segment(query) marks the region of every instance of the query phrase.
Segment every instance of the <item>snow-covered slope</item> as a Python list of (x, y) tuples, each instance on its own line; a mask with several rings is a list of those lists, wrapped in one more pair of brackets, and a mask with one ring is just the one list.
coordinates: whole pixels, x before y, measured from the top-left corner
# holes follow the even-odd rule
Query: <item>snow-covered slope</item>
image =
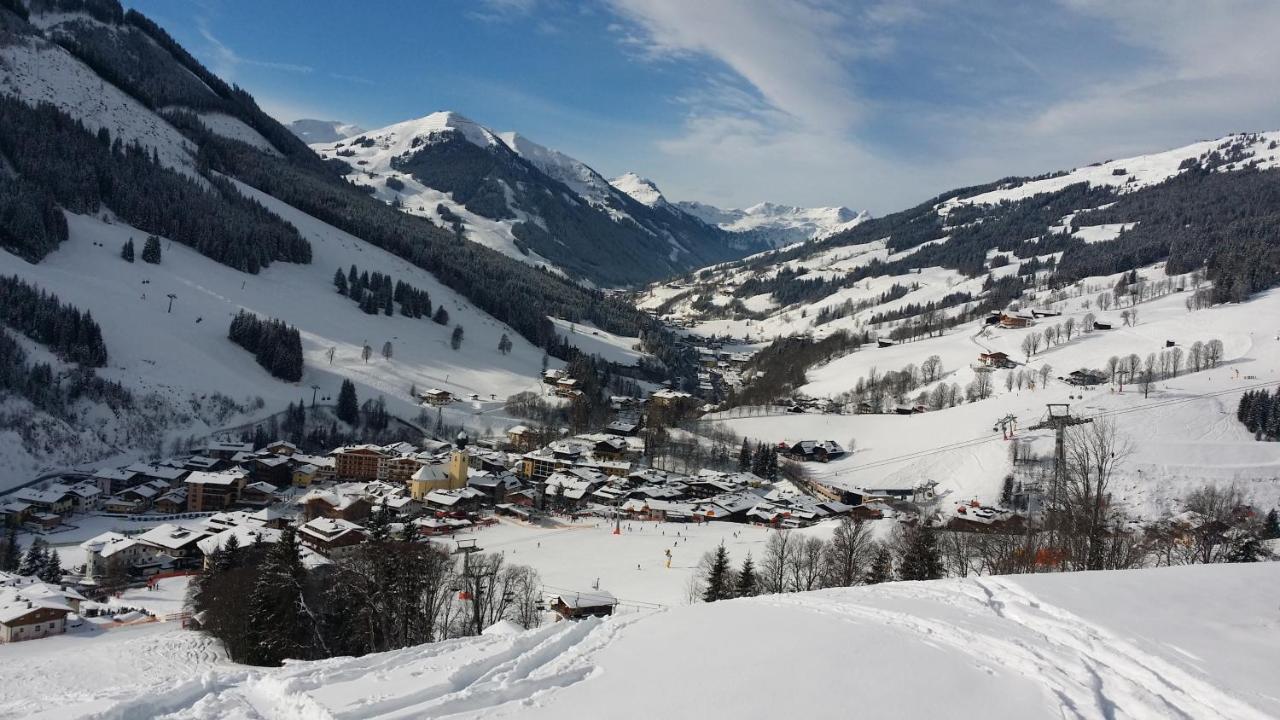
[(331, 120), (305, 119), (299, 119), (286, 124), (287, 128), (308, 144), (334, 142), (361, 134), (365, 131), (357, 125)]
[(722, 209), (695, 201), (682, 201), (675, 204), (679, 209), (727, 231), (738, 233), (753, 233), (767, 239), (772, 247), (782, 247), (793, 243), (826, 236), (851, 228), (870, 216), (865, 212), (855, 212), (845, 207), (819, 207), (805, 208), (765, 202), (743, 209)]
[[(1280, 716), (1273, 671), (1280, 659), (1274, 604), (1280, 585), (1278, 566), (1265, 563), (1128, 571), (974, 578), (884, 585), (727, 601), (665, 611), (559, 623), (520, 633), (501, 632), (357, 658), (290, 664), (280, 669), (225, 668), (204, 660), (205, 675), (140, 686), (139, 678), (113, 673), (118, 690), (97, 679), (93, 692), (76, 691), (75, 668), (108, 661), (133, 637), (128, 631), (87, 639), (61, 638), (33, 643), (47, 647), (78, 645), (72, 668), (59, 665), (45, 652), (29, 664), (18, 645), (0, 648), (0, 665), (20, 677), (45, 672), (33, 682), (6, 683), (5, 706), (18, 710), (24, 698), (39, 710), (32, 717), (300, 718), (517, 717), (528, 718), (776, 717), (839, 718), (858, 716), (931, 719), (943, 717), (1024, 720), (1028, 718), (1254, 720)], [(167, 649), (144, 656), (159, 666), (178, 652)], [(159, 632), (146, 645), (161, 648)]]
[[(515, 332), (481, 312), (423, 270), (246, 186), (240, 189), (298, 228), (314, 249), (311, 265), (277, 263), (257, 275), (246, 275), (211, 260), (182, 245), (163, 241), (162, 264), (127, 263), (119, 257), (119, 248), (131, 237), (139, 246), (147, 234), (116, 221), (68, 213), (71, 239), (35, 266), (0, 250), (0, 266), (78, 307), (91, 309), (107, 344), (111, 364), (99, 374), (122, 383), (141, 396), (155, 396), (179, 411), (194, 398), (218, 392), (251, 406), (259, 396), (266, 405), (229, 425), (279, 411), (285, 404), (312, 397), (311, 385), (319, 385), (318, 397), (335, 397), (342, 378), (354, 380), (361, 400), (385, 396), (392, 412), (410, 419), (418, 412), (409, 398), (409, 387), (439, 387), (463, 395), (497, 396), (499, 400), (536, 384), (542, 354)], [(362, 271), (381, 272), (429, 292), (433, 304), (446, 306), (452, 323), (464, 326), (467, 338), (458, 352), (449, 347), (451, 327), (400, 316), (369, 316), (332, 288), (333, 271), (354, 265)], [(306, 369), (302, 381), (293, 385), (271, 377), (246, 351), (226, 340), (230, 319), (241, 309), (284, 320), (301, 330)], [(65, 448), (49, 457), (0, 451), (0, 475), (6, 485), (23, 481), (51, 462), (88, 459)], [(218, 428), (175, 421), (168, 439), (208, 433)], [(378, 351), (386, 341), (393, 343), (393, 359), (360, 360), (365, 343)], [(496, 352), (498, 340), (505, 332), (515, 345), (509, 356)], [(332, 365), (325, 356), (330, 347), (337, 349)], [(169, 313), (168, 294), (176, 295)]]
[[(944, 213), (955, 204), (994, 204), (1028, 198), (1040, 193), (1054, 192), (1078, 183), (1086, 183), (1095, 187), (1109, 187), (1123, 193), (1132, 192), (1163, 182), (1185, 169), (1184, 163), (1193, 163), (1206, 154), (1218, 152), (1221, 160), (1211, 163), (1216, 171), (1230, 171), (1249, 166), (1260, 170), (1280, 167), (1280, 131), (1207, 140), (1162, 152), (1102, 162), (1036, 180), (1015, 182), (991, 191), (951, 201), (940, 206), (938, 211)], [(1245, 142), (1233, 142), (1240, 137)], [(1229, 150), (1224, 145), (1232, 146)]]
[[(608, 208), (615, 204), (609, 202), (615, 195), (615, 190), (601, 175), (584, 163), (559, 151), (545, 147), (516, 132), (509, 131), (499, 133), (499, 137), (516, 153), (552, 178), (568, 186), (571, 190), (594, 205)], [(626, 213), (619, 213), (620, 218)]]
[[(1133, 515), (1152, 520), (1181, 509), (1181, 500), (1204, 483), (1235, 484), (1260, 507), (1280, 506), (1280, 444), (1256, 442), (1234, 414), (1243, 390), (1280, 382), (1280, 340), (1257, 330), (1257, 318), (1280, 314), (1280, 291), (1270, 291), (1248, 302), (1188, 312), (1183, 292), (1138, 304), (1138, 325), (1084, 334), (1027, 358), (1021, 348), (1024, 338), (1071, 319), (1079, 326), (1088, 312), (1114, 323), (1118, 313), (1083, 307), (1092, 295), (1077, 296), (1056, 306), (1064, 313), (1024, 329), (981, 329), (978, 322), (935, 337), (885, 348), (867, 347), (811, 368), (799, 393), (816, 398), (840, 398), (873, 373), (896, 371), (938, 355), (944, 373), (939, 382), (965, 388), (976, 378), (978, 353), (1004, 351), (1019, 364), (1017, 368), (992, 372), (992, 397), (919, 414), (763, 414), (732, 411), (719, 416), (737, 434), (769, 442), (834, 439), (855, 451), (814, 471), (814, 477), (836, 486), (909, 489), (926, 481), (938, 481), (939, 509), (950, 516), (958, 505), (974, 500), (990, 505), (1000, 502), (1003, 478), (1014, 471), (1010, 442), (1004, 441), (996, 420), (1009, 415), (1017, 417), (1019, 438), (1040, 456), (1052, 456), (1051, 432), (1029, 430), (1043, 418), (1047, 403), (1068, 403), (1075, 415), (1112, 421), (1131, 452), (1118, 465), (1113, 495)], [(1077, 388), (1057, 379), (1079, 368), (1105, 368), (1110, 356), (1159, 354), (1169, 340), (1185, 351), (1193, 342), (1222, 341), (1225, 355), (1219, 367), (1193, 372), (1185, 367), (1178, 377), (1155, 382), (1148, 397), (1135, 385)], [(1006, 387), (1006, 379), (1022, 370), (1034, 376), (1047, 366), (1050, 380), (1043, 388)], [(928, 383), (921, 388), (926, 394), (936, 386)], [(910, 405), (918, 391), (906, 395)], [(1111, 278), (1099, 278), (1097, 288)]]
[(195, 146), (170, 124), (124, 92), (103, 80), (89, 67), (58, 45), (40, 38), (27, 36), (13, 36), (0, 43), (0, 93), (17, 97), (30, 104), (48, 102), (81, 121), (91, 130), (107, 129), (112, 137), (128, 144), (136, 143), (154, 152), (164, 165), (193, 176)]

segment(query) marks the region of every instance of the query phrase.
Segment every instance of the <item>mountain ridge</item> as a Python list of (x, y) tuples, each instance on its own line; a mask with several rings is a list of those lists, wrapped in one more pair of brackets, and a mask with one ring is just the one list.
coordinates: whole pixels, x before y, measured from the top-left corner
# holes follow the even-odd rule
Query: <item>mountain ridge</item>
[(456, 232), (518, 260), (560, 272), (579, 281), (606, 286), (628, 285), (673, 275), (695, 268), (740, 257), (763, 248), (685, 214), (648, 207), (613, 187), (591, 167), (563, 153), (541, 145), (516, 132), (497, 132), (453, 111), (442, 111), (365, 132), (346, 140), (312, 146), (324, 160), (345, 164), (349, 181), (369, 187), (376, 197), (405, 211), (454, 227)]

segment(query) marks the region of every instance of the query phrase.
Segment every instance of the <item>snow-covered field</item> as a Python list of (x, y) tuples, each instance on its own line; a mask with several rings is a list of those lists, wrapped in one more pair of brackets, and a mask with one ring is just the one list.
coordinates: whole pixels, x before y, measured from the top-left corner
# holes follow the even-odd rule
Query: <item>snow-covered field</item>
[(590, 355), (597, 355), (606, 360), (624, 365), (635, 365), (645, 354), (638, 347), (640, 338), (617, 335), (598, 328), (590, 323), (574, 323), (556, 318), (551, 318), (557, 329), (558, 335), (583, 352)]
[[(703, 555), (723, 542), (735, 567), (751, 553), (758, 563), (770, 533), (766, 528), (735, 523), (715, 522), (701, 524), (622, 521), (620, 535), (613, 535), (614, 523), (601, 519), (539, 527), (504, 519), (497, 525), (458, 536), (475, 539), (485, 553), (502, 552), (507, 562), (531, 566), (538, 571), (547, 592), (589, 592), (596, 586), (612, 593), (624, 603), (623, 612), (688, 604), (688, 585)], [(835, 525), (827, 522), (795, 532), (828, 539)], [(666, 551), (671, 550), (671, 568), (666, 567)], [(439, 540), (451, 547), (452, 539)]]
[(169, 624), (0, 647), (0, 666), (8, 680), (0, 691), (0, 708), (11, 717), (66, 718), (105, 717), (343, 719), (445, 717), (615, 718), (774, 717), (845, 718), (849, 717), (1030, 719), (1035, 718), (1183, 718), (1235, 720), (1280, 717), (1273, 672), (1280, 660), (1280, 635), (1274, 600), (1280, 592), (1280, 565), (1261, 564), (943, 580), (760, 597), (548, 626), (521, 633), (497, 633), (356, 658), (290, 664), (280, 669), (229, 668), (202, 637)]
[[(1280, 383), (1280, 291), (1268, 291), (1245, 303), (1189, 312), (1184, 305), (1187, 293), (1175, 293), (1138, 305), (1138, 325), (1123, 328), (1118, 311), (1084, 310), (1081, 297), (1062, 302), (1063, 316), (1043, 319), (1027, 330), (993, 329), (979, 335), (977, 323), (959, 327), (940, 337), (883, 348), (867, 347), (809, 371), (802, 393), (820, 398), (837, 396), (871, 373), (899, 370), (936, 354), (941, 358), (945, 382), (966, 386), (973, 380), (979, 352), (1003, 351), (1020, 363), (1027, 361), (1020, 348), (1025, 336), (1074, 317), (1078, 325), (1088, 311), (1114, 323), (1116, 329), (1075, 335), (1070, 341), (1037, 353), (1021, 369), (1033, 372), (1048, 364), (1052, 369), (1046, 388), (1006, 390), (1004, 369), (992, 373), (992, 398), (943, 410), (912, 415), (779, 414), (752, 417), (739, 410), (726, 414), (723, 422), (739, 435), (765, 441), (834, 440), (854, 451), (828, 465), (811, 466), (820, 479), (843, 487), (909, 487), (926, 480), (935, 480), (950, 502), (996, 501), (1013, 461), (995, 421), (1009, 413), (1017, 417), (1020, 437), (1033, 437), (1037, 452), (1050, 454), (1049, 431), (1028, 431), (1044, 417), (1047, 403), (1070, 403), (1074, 415), (1112, 419), (1134, 450), (1120, 467), (1115, 492), (1141, 514), (1152, 517), (1172, 508), (1188, 491), (1207, 482), (1236, 483), (1263, 508), (1280, 505), (1280, 443), (1256, 443), (1234, 414), (1243, 389)], [(1225, 354), (1219, 367), (1190, 373), (1184, 364), (1181, 376), (1156, 383), (1146, 399), (1136, 384), (1114, 393), (1107, 384), (1084, 390), (1055, 379), (1079, 368), (1104, 368), (1110, 356), (1159, 354), (1170, 339), (1185, 351), (1192, 342), (1222, 341)]]
[[(128, 699), (170, 692), (175, 683), (188, 682), (217, 667), (233, 673), (237, 672), (213, 638), (180, 629), (179, 623), (157, 623), (103, 630), (87, 622), (67, 635), (0, 646), (0, 718), (66, 718), (91, 717)], [(153, 716), (145, 711), (133, 714), (119, 713), (113, 717), (145, 718)]]

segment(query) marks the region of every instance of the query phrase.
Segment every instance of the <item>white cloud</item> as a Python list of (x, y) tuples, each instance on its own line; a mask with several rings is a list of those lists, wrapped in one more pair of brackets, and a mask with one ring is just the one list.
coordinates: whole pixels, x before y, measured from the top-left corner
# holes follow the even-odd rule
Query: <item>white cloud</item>
[(233, 78), (237, 67), (245, 65), (293, 73), (307, 74), (315, 71), (313, 67), (306, 65), (271, 61), (249, 58), (240, 55), (218, 39), (207, 26), (205, 22), (199, 22), (199, 33), (210, 45), (215, 73), (225, 78)]
[[(662, 179), (670, 194), (740, 204), (766, 199), (800, 203), (845, 204), (889, 212), (957, 185), (1074, 166), (1111, 157), (1150, 151), (1239, 130), (1280, 126), (1280, 39), (1280, 1), (1128, 0), (1066, 0), (1031, 11), (995, 0), (948, 4), (943, 0), (863, 4), (830, 0), (608, 0), (623, 22), (610, 29), (626, 46), (641, 48), (647, 58), (710, 59), (715, 63), (695, 89), (674, 93), (685, 119), (677, 135), (654, 143), (660, 153), (638, 170)], [(931, 70), (942, 78), (962, 78), (965, 102), (880, 96), (860, 87), (856, 79), (896, 70), (908, 84)], [(1089, 44), (1038, 43), (1036, 34), (1060, 32), (1088, 33)], [(899, 127), (894, 141), (875, 140), (870, 128)], [(933, 38), (918, 30), (940, 33), (951, 43), (917, 52)], [(897, 65), (905, 54), (915, 65)], [(993, 67), (1008, 76), (990, 77)]]
[(838, 10), (839, 6), (816, 0), (611, 0), (615, 10), (641, 28), (644, 33), (631, 37), (655, 56), (697, 54), (714, 57), (757, 89), (764, 102), (813, 129), (845, 129), (857, 119), (861, 107), (853, 91), (853, 81), (841, 61), (848, 42), (840, 37), (849, 27), (849, 18)]

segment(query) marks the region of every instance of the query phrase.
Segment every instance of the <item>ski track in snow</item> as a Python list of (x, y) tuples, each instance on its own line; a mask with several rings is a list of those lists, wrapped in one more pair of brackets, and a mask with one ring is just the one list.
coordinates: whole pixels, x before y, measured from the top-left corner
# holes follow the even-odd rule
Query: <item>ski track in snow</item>
[(1144, 651), (1103, 628), (1069, 612), (1043, 602), (1008, 578), (988, 577), (943, 584), (919, 583), (906, 593), (902, 584), (894, 586), (896, 598), (906, 595), (937, 604), (956, 605), (980, 621), (961, 624), (912, 613), (853, 603), (832, 603), (820, 594), (776, 595), (756, 600), (770, 605), (799, 608), (851, 622), (882, 624), (913, 635), (927, 644), (942, 645), (971, 656), (984, 669), (991, 673), (993, 665), (1005, 668), (1041, 684), (1059, 702), (1063, 718), (1120, 720), (1171, 717), (1210, 720), (1251, 720), (1271, 717), (1191, 672)]
[[(94, 717), (118, 718), (146, 716), (179, 719), (221, 717), (292, 720), (384, 720), (478, 714), (507, 705), (527, 706), (537, 704), (545, 695), (586, 680), (599, 670), (592, 661), (594, 654), (640, 616), (623, 619), (557, 623), (514, 636), (485, 636), (448, 641), (355, 659), (341, 658), (328, 661), (288, 665), (280, 670), (212, 673), (184, 682), (164, 692), (127, 700)], [(479, 657), (456, 662), (455, 656), (472, 654), (481, 650)]]

